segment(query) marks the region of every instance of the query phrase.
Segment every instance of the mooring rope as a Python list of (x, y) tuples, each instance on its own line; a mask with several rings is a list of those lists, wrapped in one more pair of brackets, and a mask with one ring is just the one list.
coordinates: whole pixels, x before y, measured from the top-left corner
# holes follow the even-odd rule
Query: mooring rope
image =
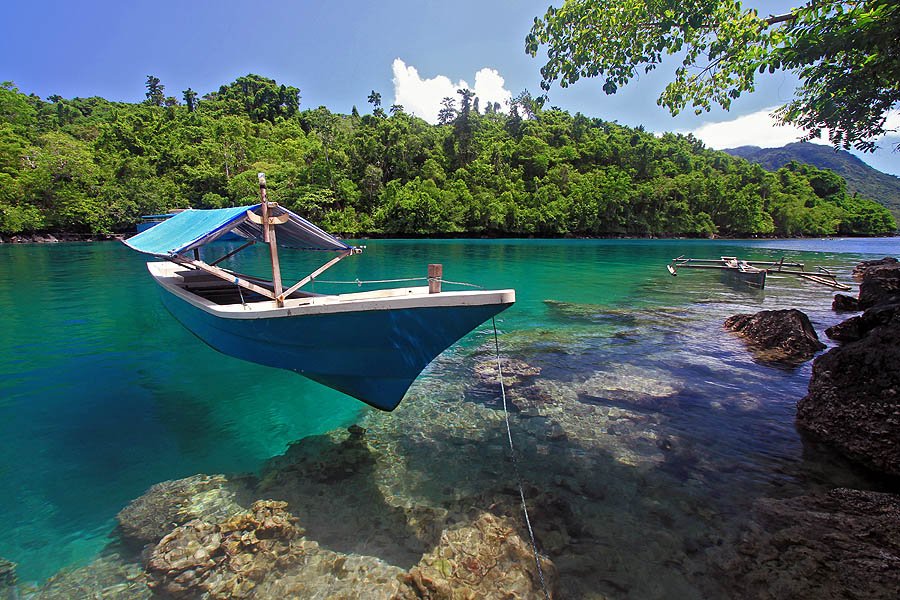
[(235, 276), (234, 282), (239, 293), (242, 305), (245, 310), (247, 309), (247, 305), (243, 296), (241, 287), (239, 284), (239, 279)]
[(484, 289), (483, 286), (475, 284), (463, 282), (457, 282), (444, 279), (437, 279), (440, 281), (447, 284), (471, 287), (479, 289)]
[(527, 508), (523, 485), (512, 437), (503, 377), (497, 327), (493, 316), (492, 321), (498, 370), (502, 401), (510, 451), (518, 486), (522, 508), (539, 577), (542, 590), (546, 600), (551, 600), (545, 581), (535, 538)]
[(352, 281), (343, 281), (325, 280), (313, 279), (313, 282), (317, 283), (332, 284), (351, 284), (359, 286), (366, 284), (395, 283), (399, 282), (422, 281), (427, 280), (427, 277), (418, 277), (414, 278), (387, 279), (379, 280), (361, 280), (357, 279)]
[(355, 285), (360, 286), (364, 284), (372, 284), (393, 283), (419, 281), (439, 281), (443, 283), (476, 288), (483, 289), (483, 286), (471, 283), (451, 281), (441, 278), (416, 277), (414, 278), (384, 279), (382, 280), (362, 280), (358, 279), (350, 281), (327, 280), (313, 279), (313, 283)]

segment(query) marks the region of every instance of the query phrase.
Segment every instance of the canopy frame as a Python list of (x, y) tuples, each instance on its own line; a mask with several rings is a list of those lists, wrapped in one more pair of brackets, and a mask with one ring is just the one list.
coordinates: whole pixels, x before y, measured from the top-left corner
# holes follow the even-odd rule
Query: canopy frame
[[(173, 217), (171, 222), (164, 222), (123, 242), (133, 249), (193, 269), (198, 269), (274, 301), (278, 307), (282, 307), (287, 297), (348, 256), (361, 253), (363, 248), (351, 246), (329, 234), (300, 216), (267, 199), (265, 173), (259, 173), (260, 203), (254, 206), (202, 211), (185, 211)], [(288, 241), (279, 245), (301, 249), (337, 252), (337, 256), (284, 290), (282, 282), (275, 229), (280, 225), (286, 226), (283, 231)], [(260, 241), (269, 246), (272, 274), (271, 278), (272, 290), (259, 284), (268, 280), (248, 277), (216, 265)], [(201, 259), (199, 248), (231, 231), (248, 240), (239, 247), (210, 262)], [(262, 214), (254, 212), (257, 207)]]

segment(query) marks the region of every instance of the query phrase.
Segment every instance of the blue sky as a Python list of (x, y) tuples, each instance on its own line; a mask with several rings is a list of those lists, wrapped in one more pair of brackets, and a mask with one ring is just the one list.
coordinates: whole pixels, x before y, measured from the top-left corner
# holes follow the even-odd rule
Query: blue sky
[[(96, 96), (130, 102), (143, 101), (147, 74), (159, 76), (168, 94), (179, 97), (188, 86), (203, 94), (252, 71), (301, 89), (301, 107), (326, 106), (333, 111), (369, 110), (366, 98), (372, 89), (380, 92), (387, 107), (399, 96), (400, 103), (422, 115), (441, 89), (454, 89), (460, 82), (475, 87), (477, 72), (483, 89), (502, 89), (514, 94), (526, 89), (538, 94), (541, 62), (524, 54), (524, 40), (534, 17), (544, 13), (550, 0), (458, 0), (454, 2), (383, 0), (378, 2), (324, 1), (154, 0), (61, 2), (51, 0), (13, 3), (3, 8), (0, 29), (0, 80), (13, 80), (22, 91), (42, 96)], [(630, 84), (613, 96), (604, 95), (597, 81), (583, 80), (566, 90), (553, 88), (549, 104), (653, 131), (695, 132), (713, 148), (750, 144), (776, 146), (792, 140), (791, 131), (767, 126), (767, 110), (789, 100), (796, 83), (789, 75), (775, 74), (760, 81), (757, 91), (736, 101), (729, 113), (718, 109), (698, 117), (689, 112), (674, 118), (654, 103), (675, 66), (665, 67)], [(861, 158), (878, 169), (900, 175), (900, 155), (890, 151), (889, 139), (881, 152)], [(782, 0), (749, 2), (765, 14), (781, 12), (793, 4)]]

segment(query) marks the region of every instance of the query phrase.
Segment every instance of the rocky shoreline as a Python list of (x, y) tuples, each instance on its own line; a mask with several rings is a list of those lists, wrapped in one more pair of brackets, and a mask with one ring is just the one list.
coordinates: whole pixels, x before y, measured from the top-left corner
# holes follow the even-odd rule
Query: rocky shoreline
[(95, 234), (51, 233), (35, 233), (32, 234), (0, 235), (0, 243), (13, 244), (26, 244), (30, 243), (47, 244), (52, 244), (64, 242), (84, 242), (105, 241), (122, 240), (127, 234)]
[[(900, 495), (869, 489), (835, 488), (823, 493), (784, 499), (761, 499), (754, 503), (751, 520), (734, 545), (721, 553), (718, 563), (742, 598), (893, 598), (900, 589)], [(892, 257), (858, 264), (853, 274), (861, 284), (858, 298), (837, 294), (833, 304), (835, 312), (866, 311), (826, 330), (827, 336), (842, 343), (815, 359), (807, 395), (798, 401), (796, 423), (801, 432), (883, 479), (886, 490), (900, 491), (900, 377), (900, 264)], [(754, 344), (763, 348), (763, 353), (794, 364), (811, 359), (811, 350), (823, 348), (805, 315), (796, 311), (772, 311), (768, 314), (738, 315), (726, 321), (726, 329), (749, 322), (757, 328), (748, 328)]]

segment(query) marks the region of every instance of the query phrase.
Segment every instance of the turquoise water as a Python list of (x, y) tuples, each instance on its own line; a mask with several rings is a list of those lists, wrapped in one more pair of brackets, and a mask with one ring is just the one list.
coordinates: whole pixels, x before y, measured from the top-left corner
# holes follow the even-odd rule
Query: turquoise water
[[(155, 482), (200, 473), (253, 471), (293, 441), (358, 421), (372, 409), (301, 377), (228, 358), (209, 349), (172, 320), (159, 303), (158, 291), (145, 271), (143, 258), (117, 243), (0, 246), (0, 491), (0, 512), (9, 530), (0, 540), (0, 556), (18, 563), (20, 579), (39, 582), (63, 567), (87, 563), (108, 541), (117, 511)], [(695, 382), (698, 397), (717, 384), (766, 401), (749, 419), (738, 420), (687, 408), (672, 425), (700, 445), (726, 438), (718, 450), (742, 466), (728, 484), (736, 490), (772, 480), (772, 473), (783, 473), (801, 488), (848, 477), (840, 468), (806, 459), (792, 423), (794, 402), (804, 394), (810, 367), (781, 372), (749, 362), (742, 367), (760, 375), (760, 380), (712, 381), (708, 364), (670, 359), (681, 351), (713, 361), (742, 352), (736, 342), (715, 346), (722, 317), (733, 313), (794, 306), (807, 311), (819, 331), (840, 319), (830, 311), (831, 290), (787, 279), (771, 278), (764, 293), (731, 290), (712, 273), (690, 272), (671, 278), (663, 266), (676, 255), (713, 259), (723, 255), (776, 260), (783, 257), (833, 269), (845, 282), (857, 260), (897, 254), (900, 244), (896, 239), (714, 241), (674, 240), (372, 240), (364, 254), (345, 260), (315, 283), (315, 291), (346, 291), (357, 286), (325, 282), (424, 276), (428, 262), (443, 262), (445, 279), (517, 290), (518, 303), (503, 314), (499, 327), (511, 339), (523, 332), (543, 330), (580, 335), (603, 324), (584, 317), (584, 306), (627, 311), (673, 311), (672, 329), (640, 340), (598, 335), (579, 342), (588, 345), (578, 360), (540, 358), (547, 377), (574, 377), (612, 359), (639, 369), (663, 369), (683, 381)], [(314, 257), (282, 258), (286, 280), (312, 270)], [(260, 252), (242, 257), (237, 268), (262, 271), (267, 258)], [(425, 378), (468, 376), (436, 365)], [(485, 332), (477, 331), (461, 342), (463, 348), (475, 347)], [(582, 307), (574, 313), (546, 300)], [(712, 333), (692, 337), (678, 327)], [(681, 326), (677, 317), (686, 315), (691, 319)]]

